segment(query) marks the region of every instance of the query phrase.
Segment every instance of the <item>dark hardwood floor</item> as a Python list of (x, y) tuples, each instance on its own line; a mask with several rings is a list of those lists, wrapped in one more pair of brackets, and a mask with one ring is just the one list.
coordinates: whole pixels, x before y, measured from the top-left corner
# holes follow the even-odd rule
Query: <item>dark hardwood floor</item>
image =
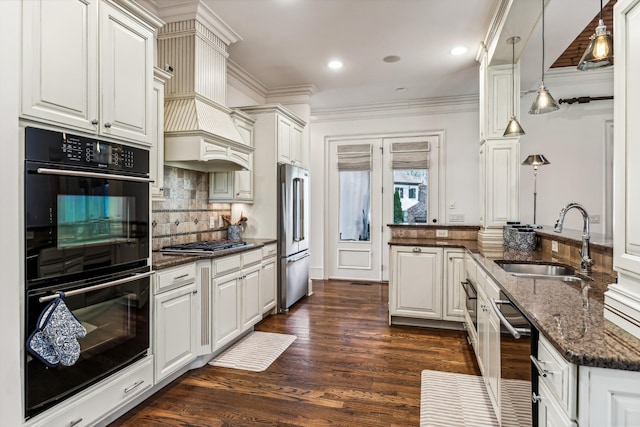
[(420, 373), (427, 369), (480, 375), (473, 353), (463, 332), (411, 327), (388, 326), (388, 288), (386, 284), (357, 285), (340, 281), (314, 281), (314, 294), (295, 305), (287, 315), (272, 315), (257, 326), (257, 330), (297, 335), (297, 340), (265, 371), (260, 373), (208, 366), (188, 372), (115, 422), (111, 426), (355, 426), (419, 426)]

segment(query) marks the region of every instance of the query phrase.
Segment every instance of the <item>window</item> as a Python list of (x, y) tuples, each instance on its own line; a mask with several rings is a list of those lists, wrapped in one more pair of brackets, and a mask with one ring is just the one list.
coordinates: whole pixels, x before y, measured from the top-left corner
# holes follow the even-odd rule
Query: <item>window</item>
[[(427, 222), (428, 212), (427, 184), (428, 176), (428, 169), (400, 169), (393, 171), (394, 181), (394, 187), (399, 196), (394, 198), (394, 223), (423, 223)], [(408, 187), (408, 198), (403, 197), (403, 190), (402, 186)]]
[(371, 162), (372, 144), (354, 144), (352, 145), (342, 145), (337, 147), (339, 177), (339, 241), (370, 241), (371, 203)]

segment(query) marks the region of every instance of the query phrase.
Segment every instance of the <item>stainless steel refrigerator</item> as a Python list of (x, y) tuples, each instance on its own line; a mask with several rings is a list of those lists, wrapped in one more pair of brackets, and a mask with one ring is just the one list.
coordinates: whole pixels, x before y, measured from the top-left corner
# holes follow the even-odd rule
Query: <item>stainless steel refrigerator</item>
[(309, 223), (308, 219), (309, 207), (309, 175), (307, 170), (288, 164), (280, 164), (278, 172), (279, 183), (278, 200), (278, 252), (279, 256), (278, 279), (278, 311), (282, 313), (287, 312), (292, 305), (308, 293), (309, 270)]

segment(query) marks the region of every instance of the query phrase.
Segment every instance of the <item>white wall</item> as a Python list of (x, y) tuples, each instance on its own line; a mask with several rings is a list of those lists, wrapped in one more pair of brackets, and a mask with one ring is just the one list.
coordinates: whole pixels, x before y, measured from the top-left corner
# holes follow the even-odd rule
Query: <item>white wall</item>
[(2, 209), (0, 209), (0, 233), (2, 237), (0, 248), (1, 293), (0, 306), (0, 340), (2, 347), (0, 357), (0, 424), (8, 426), (20, 426), (22, 413), (21, 358), (24, 346), (21, 337), (21, 302), (24, 289), (20, 267), (23, 263), (24, 244), (21, 240), (22, 218), (22, 178), (21, 173), (23, 161), (19, 142), (18, 115), (20, 55), (20, 2), (16, 0), (0, 1), (0, 50), (6, 65), (0, 69), (0, 136), (0, 148), (2, 152), (0, 159), (0, 180), (3, 184), (2, 191)]
[[(526, 133), (520, 140), (521, 162), (530, 154), (544, 154), (551, 164), (539, 167), (537, 183), (537, 223), (554, 226), (561, 208), (569, 202), (577, 202), (583, 204), (591, 216), (600, 214), (603, 221), (611, 218), (605, 218), (604, 193), (604, 146), (605, 122), (613, 120), (613, 100), (594, 101), (587, 104), (561, 104), (558, 111), (540, 115), (533, 115), (527, 113), (535, 97), (535, 92), (522, 97), (520, 122)], [(553, 70), (545, 76), (545, 84), (555, 99), (589, 96), (613, 96), (613, 77), (612, 68), (603, 70), (583, 72), (572, 69)], [(533, 221), (533, 170), (531, 166), (521, 166), (520, 189), (520, 222), (529, 223)], [(571, 212), (566, 217), (564, 228), (582, 230), (582, 216), (577, 212)], [(604, 233), (602, 224), (591, 224), (591, 232)]]
[[(446, 187), (443, 202), (447, 205), (446, 214), (453, 213), (465, 214), (465, 224), (477, 225), (479, 221), (478, 214), (478, 102), (476, 98), (460, 104), (443, 105), (406, 109), (381, 109), (367, 113), (362, 111), (356, 113), (343, 110), (329, 114), (312, 112), (310, 136), (311, 209), (312, 214), (311, 229), (311, 278), (324, 278), (325, 215), (327, 211), (325, 187), (325, 141), (327, 137), (346, 135), (379, 134), (418, 131), (444, 130), (444, 148), (439, 151), (444, 158)], [(455, 202), (455, 210), (448, 209), (450, 202)]]

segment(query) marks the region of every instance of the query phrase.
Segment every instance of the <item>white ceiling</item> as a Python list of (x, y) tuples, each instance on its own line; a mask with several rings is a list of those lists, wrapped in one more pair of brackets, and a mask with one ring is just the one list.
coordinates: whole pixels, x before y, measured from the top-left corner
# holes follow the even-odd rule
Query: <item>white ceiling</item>
[[(244, 39), (230, 46), (230, 59), (247, 71), (270, 89), (289, 86), (314, 84), (318, 91), (312, 98), (313, 108), (323, 108), (445, 96), (478, 94), (478, 76), (475, 58), (479, 44), (484, 37), (490, 21), (494, 0), (204, 0), (206, 4)], [(458, 44), (468, 47), (467, 54), (455, 57), (448, 52)], [(345, 66), (338, 71), (328, 69), (327, 62), (335, 58), (342, 60)], [(387, 63), (382, 61), (388, 54), (402, 57), (399, 62)], [(395, 90), (399, 87), (405, 87), (404, 93)]]
[[(474, 94), (478, 93), (478, 65), (475, 59), (480, 43), (485, 37), (497, 0), (201, 0), (217, 15), (243, 38), (229, 47), (230, 59), (270, 89), (313, 84), (318, 90), (312, 97), (312, 108), (317, 109)], [(596, 0), (548, 0), (546, 16), (546, 65), (550, 65), (599, 10)], [(527, 34), (519, 34), (522, 30), (517, 20), (505, 26), (501, 40), (513, 35), (520, 35), (528, 49), (522, 54), (523, 91), (535, 85), (540, 76), (540, 24)], [(523, 9), (530, 13), (541, 0), (513, 0), (517, 3), (528, 5)], [(457, 45), (464, 45), (469, 49), (463, 56), (453, 56), (448, 52)], [(338, 71), (327, 68), (330, 59), (341, 59), (345, 66)], [(498, 57), (504, 58), (506, 49), (510, 61), (511, 47), (500, 42)], [(399, 62), (387, 63), (382, 60), (387, 55), (396, 55), (402, 58)], [(539, 21), (538, 16), (527, 21)]]

